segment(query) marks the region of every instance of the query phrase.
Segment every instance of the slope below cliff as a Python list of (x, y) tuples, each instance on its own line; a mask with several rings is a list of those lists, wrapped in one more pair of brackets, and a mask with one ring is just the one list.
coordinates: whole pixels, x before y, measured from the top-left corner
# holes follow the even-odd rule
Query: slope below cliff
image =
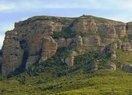
[(119, 71), (100, 70), (98, 72), (90, 73), (84, 73), (81, 71), (76, 72), (69, 74), (61, 76), (54, 76), (55, 74), (50, 72), (46, 72), (40, 73), (36, 76), (32, 76), (25, 73), (19, 75), (11, 78), (7, 80), (4, 80), (0, 81), (0, 94), (3, 95), (131, 95), (132, 93), (132, 74), (120, 71)]

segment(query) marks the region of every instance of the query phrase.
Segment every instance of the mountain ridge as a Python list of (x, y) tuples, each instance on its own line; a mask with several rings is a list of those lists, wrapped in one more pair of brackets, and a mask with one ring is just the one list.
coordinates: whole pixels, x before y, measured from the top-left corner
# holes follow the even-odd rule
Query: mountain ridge
[[(6, 76), (12, 72), (13, 72), (18, 68), (25, 68), (23, 69), (30, 67), (30, 65), (43, 62), (53, 57), (57, 53), (58, 49), (65, 48), (70, 51), (65, 55), (61, 56), (61, 59), (62, 63), (67, 64), (68, 67), (72, 67), (76, 65), (74, 61), (76, 57), (84, 54), (88, 51), (89, 51), (93, 50), (98, 52), (99, 56), (102, 56), (108, 52), (108, 56), (112, 62), (111, 61), (109, 65), (103, 67), (115, 70), (118, 68), (130, 72), (132, 71), (131, 61), (124, 64), (124, 63), (117, 67), (118, 63), (111, 63), (115, 61), (112, 61), (117, 59), (117, 53), (118, 49), (125, 53), (131, 53), (132, 51), (132, 43), (131, 36), (132, 38), (131, 22), (127, 23), (123, 23), (123, 22), (106, 19), (98, 17), (92, 16), (83, 15), (83, 16), (73, 18), (65, 17), (43, 16), (35, 16), (28, 19), (24, 21), (22, 21), (15, 23), (15, 27), (13, 30), (6, 32), (6, 34), (4, 42), (2, 49), (2, 54), (0, 54), (1, 57), (0, 62), (2, 65), (2, 75)], [(99, 69), (98, 68), (96, 64), (98, 60), (96, 60), (96, 62), (91, 65), (90, 66), (95, 70)], [(101, 58), (100, 57), (99, 62), (103, 59)]]

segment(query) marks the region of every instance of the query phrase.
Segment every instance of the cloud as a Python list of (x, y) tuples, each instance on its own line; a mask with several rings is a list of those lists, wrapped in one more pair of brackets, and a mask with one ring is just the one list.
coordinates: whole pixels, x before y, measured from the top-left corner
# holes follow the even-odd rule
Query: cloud
[[(132, 9), (132, 1), (130, 0), (99, 0), (101, 1), (97, 0), (93, 0), (95, 1), (95, 6), (97, 2), (98, 4), (99, 4), (101, 9), (114, 9), (112, 10), (117, 9), (121, 9), (125, 10)], [(98, 1), (99, 1), (100, 2), (98, 2)]]
[(15, 6), (14, 4), (6, 4), (8, 3), (4, 4), (6, 3), (1, 4), (0, 2), (0, 11), (3, 11), (12, 10), (16, 7)]
[(47, 8), (78, 8), (93, 9), (132, 9), (132, 1), (130, 0), (65, 0), (67, 1), (63, 0), (31, 0), (33, 1), (29, 0), (14, 0), (10, 1), (6, 0), (0, 0), (4, 2), (1, 3), (0, 1), (0, 10), (7, 10), (18, 11), (31, 10)]

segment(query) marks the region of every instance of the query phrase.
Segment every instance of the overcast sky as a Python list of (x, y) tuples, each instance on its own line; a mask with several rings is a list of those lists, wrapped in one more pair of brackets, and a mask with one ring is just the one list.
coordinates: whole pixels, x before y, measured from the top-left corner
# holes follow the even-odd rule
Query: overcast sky
[(3, 42), (5, 30), (6, 31), (14, 28), (14, 22), (18, 22), (18, 21), (26, 19), (32, 16), (39, 15), (65, 16), (79, 16), (83, 14), (89, 15), (93, 15), (97, 16), (102, 17), (113, 19), (123, 21), (125, 22), (132, 21), (132, 0), (0, 0), (0, 47), (1, 47)]

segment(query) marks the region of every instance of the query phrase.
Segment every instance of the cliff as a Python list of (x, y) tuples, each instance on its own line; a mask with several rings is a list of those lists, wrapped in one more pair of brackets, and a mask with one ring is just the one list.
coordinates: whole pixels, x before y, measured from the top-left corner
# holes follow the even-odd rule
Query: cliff
[[(117, 53), (116, 49), (118, 49), (131, 53), (132, 51), (132, 30), (131, 22), (126, 24), (126, 23), (96, 17), (83, 15), (83, 16), (75, 18), (60, 17), (44, 16), (36, 16), (28, 19), (24, 21), (22, 21), (15, 23), (15, 27), (12, 31), (7, 31), (1, 53), (0, 54), (0, 62), (2, 65), (2, 75), (7, 75), (12, 72), (13, 72), (17, 69), (22, 68), (27, 68), (36, 63), (36, 64), (45, 61), (55, 55), (59, 48), (72, 48), (68, 54), (62, 58), (62, 62), (66, 64), (70, 67), (72, 67), (76, 64), (74, 60), (76, 56), (83, 55), (86, 51), (97, 50), (98, 50), (100, 55), (102, 55), (107, 52), (106, 49), (110, 49), (110, 58), (113, 60), (117, 58)], [(132, 70), (132, 69), (131, 65), (127, 64), (127, 66), (125, 65), (118, 66), (120, 67), (124, 70), (131, 72)], [(104, 67), (107, 68), (115, 70), (116, 69), (116, 65), (114, 62), (114, 66), (112, 63)], [(93, 64), (94, 70), (98, 69), (95, 64)]]

